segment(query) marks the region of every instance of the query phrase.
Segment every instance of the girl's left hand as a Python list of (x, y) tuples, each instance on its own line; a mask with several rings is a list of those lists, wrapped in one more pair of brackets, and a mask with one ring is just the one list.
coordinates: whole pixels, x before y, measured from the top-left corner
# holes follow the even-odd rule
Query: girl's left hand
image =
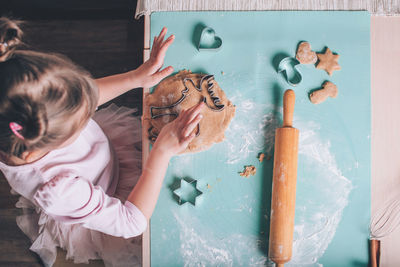
[(165, 41), (164, 38), (167, 32), (167, 28), (164, 27), (160, 32), (159, 36), (154, 37), (153, 46), (150, 54), (150, 58), (143, 64), (135, 70), (135, 75), (139, 78), (141, 82), (140, 87), (149, 88), (159, 83), (163, 79), (169, 75), (174, 71), (171, 65), (161, 70), (164, 63), (164, 59), (168, 48), (173, 42), (175, 37), (174, 35), (169, 36)]

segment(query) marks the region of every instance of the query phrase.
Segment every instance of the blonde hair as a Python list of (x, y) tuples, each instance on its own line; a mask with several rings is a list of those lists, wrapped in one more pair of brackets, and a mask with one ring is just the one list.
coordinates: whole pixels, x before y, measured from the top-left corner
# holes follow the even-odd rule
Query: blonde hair
[[(41, 148), (60, 145), (75, 133), (93, 115), (98, 103), (98, 92), (95, 83), (88, 72), (79, 67), (63, 56), (31, 51), (15, 50), (21, 43), (22, 30), (18, 27), (18, 23), (3, 17), (0, 20), (0, 150), (3, 154), (20, 157), (24, 151), (33, 151)], [(19, 124), (22, 129), (18, 131), (20, 136), (16, 135), (10, 127), (11, 122)], [(84, 107), (82, 117), (78, 120), (74, 115), (81, 112)]]

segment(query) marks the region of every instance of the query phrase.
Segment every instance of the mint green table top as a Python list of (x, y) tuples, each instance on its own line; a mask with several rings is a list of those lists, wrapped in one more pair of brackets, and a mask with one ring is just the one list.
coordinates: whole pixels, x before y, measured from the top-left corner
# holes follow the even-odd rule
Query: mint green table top
[[(370, 18), (367, 12), (274, 12), (175, 12), (153, 13), (151, 17), (151, 40), (165, 25), (176, 37), (174, 44), (170, 47), (164, 65), (172, 65), (176, 71), (183, 69), (212, 74), (236, 107), (236, 115), (225, 134), (225, 141), (204, 152), (179, 156), (172, 158), (151, 223), (151, 266), (265, 266), (268, 262), (267, 258), (274, 138), (274, 130), (282, 124), (282, 96), (285, 89), (292, 88), (296, 94), (294, 125), (300, 132), (295, 226), (292, 261), (286, 266), (342, 266), (365, 265), (368, 261), (368, 245), (370, 210)], [(291, 87), (276, 73), (277, 63), (285, 56), (294, 56), (298, 42), (307, 40), (315, 52), (323, 52), (326, 46), (340, 56), (339, 63), (342, 69), (331, 76), (311, 65), (303, 65), (299, 67), (303, 80), (297, 87)], [(173, 193), (182, 177), (197, 179), (197, 188), (203, 193), (194, 206), (189, 203), (179, 205)], [(211, 27), (222, 40), (222, 48), (217, 51), (198, 51), (196, 42), (198, 29), (205, 26)], [(337, 99), (330, 98), (322, 104), (314, 105), (309, 101), (308, 92), (319, 88), (327, 79), (338, 86), (339, 92)], [(257, 169), (256, 175), (245, 178), (239, 175), (245, 165), (254, 165)], [(261, 163), (256, 158), (261, 151), (268, 157)]]

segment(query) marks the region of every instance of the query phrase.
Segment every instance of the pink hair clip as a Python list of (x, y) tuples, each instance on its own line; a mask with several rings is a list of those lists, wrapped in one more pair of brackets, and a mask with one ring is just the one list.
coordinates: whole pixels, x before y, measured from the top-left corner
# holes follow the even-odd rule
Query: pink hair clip
[(22, 126), (15, 122), (11, 122), (10, 121), (9, 126), (11, 130), (16, 136), (22, 140), (24, 140), (24, 138), (18, 131), (22, 130), (23, 128)]

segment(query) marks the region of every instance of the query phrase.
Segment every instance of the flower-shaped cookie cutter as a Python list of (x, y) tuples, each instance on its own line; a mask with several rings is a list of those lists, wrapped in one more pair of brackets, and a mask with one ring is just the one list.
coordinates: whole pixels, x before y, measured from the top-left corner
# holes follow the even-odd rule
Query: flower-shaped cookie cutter
[(216, 34), (214, 29), (210, 27), (204, 27), (201, 32), (200, 37), (198, 41), (197, 48), (200, 51), (218, 51), (222, 46), (222, 39), (218, 36)]
[(180, 180), (180, 184), (178, 188), (173, 191), (173, 194), (177, 197), (179, 206), (180, 205), (182, 205), (188, 202), (194, 206), (196, 205), (196, 202), (199, 196), (200, 196), (204, 193), (197, 188), (197, 180), (186, 177), (181, 179)]
[(297, 68), (297, 67), (300, 63), (298, 60), (292, 57), (287, 57), (283, 59), (279, 62), (278, 69), (278, 75), (280, 72), (284, 78), (286, 82), (292, 86), (297, 86), (302, 80), (302, 76), (300, 72)]

